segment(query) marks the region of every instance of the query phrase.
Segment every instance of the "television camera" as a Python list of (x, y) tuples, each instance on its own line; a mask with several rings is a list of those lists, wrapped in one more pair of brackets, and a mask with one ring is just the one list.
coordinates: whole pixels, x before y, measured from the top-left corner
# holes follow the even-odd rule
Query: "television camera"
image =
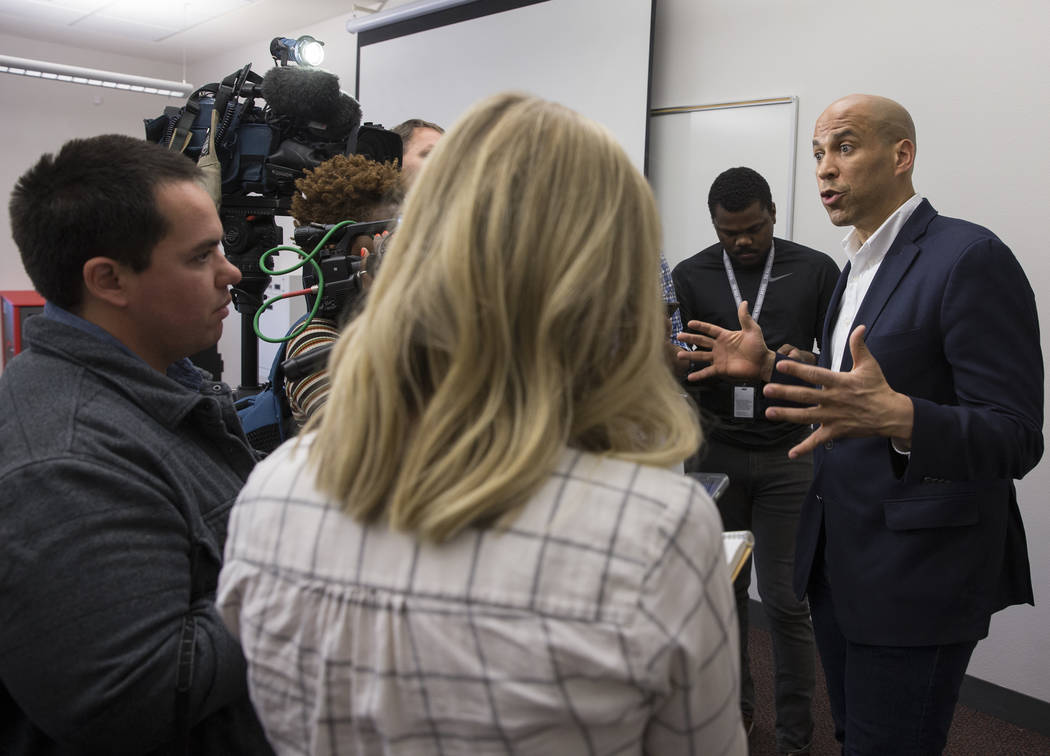
[(303, 285), (312, 289), (323, 281), (323, 286), (316, 292), (306, 294), (307, 308), (312, 310), (318, 297), (317, 315), (328, 319), (337, 320), (360, 300), (366, 286), (366, 276), (375, 277), (382, 257), (382, 245), (377, 245), (376, 252), (366, 257), (360, 257), (358, 245), (352, 245), (352, 241), (362, 236), (375, 237), (390, 229), (391, 220), (351, 224), (340, 228), (336, 225), (308, 224), (295, 229), (293, 235), (295, 245), (306, 252), (317, 249), (316, 266), (303, 266)]
[[(187, 155), (204, 167), (213, 197), (217, 202), (224, 231), (223, 248), (229, 260), (242, 272), (242, 280), (232, 291), (235, 309), (242, 315), (241, 369), (243, 389), (257, 387), (258, 345), (252, 319), (263, 303), (263, 294), (269, 284), (270, 251), (282, 244), (283, 234), (274, 217), (289, 215), (295, 182), (305, 171), (338, 154), (359, 154), (380, 162), (402, 159), (401, 137), (377, 124), (361, 122), (362, 110), (355, 98), (340, 90), (338, 76), (310, 65), (321, 43), (308, 37), (295, 40), (279, 37), (270, 44), (275, 66), (262, 76), (252, 71), (250, 62), (221, 81), (199, 87), (182, 107), (168, 107), (160, 117), (145, 120), (146, 138)], [(324, 279), (331, 292), (340, 290), (338, 275), (355, 273), (351, 267), (330, 265)]]

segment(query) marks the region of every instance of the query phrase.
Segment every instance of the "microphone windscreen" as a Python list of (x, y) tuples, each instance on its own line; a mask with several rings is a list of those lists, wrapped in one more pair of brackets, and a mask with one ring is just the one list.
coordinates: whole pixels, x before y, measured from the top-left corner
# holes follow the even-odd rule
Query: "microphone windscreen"
[(362, 110), (360, 105), (352, 96), (342, 92), (335, 105), (335, 111), (329, 123), (334, 141), (340, 141), (345, 139), (361, 124)]
[(327, 71), (290, 66), (271, 68), (265, 75), (261, 87), (261, 92), (271, 110), (278, 116), (285, 116), (304, 121), (330, 122), (337, 112), (341, 93), (337, 76)]

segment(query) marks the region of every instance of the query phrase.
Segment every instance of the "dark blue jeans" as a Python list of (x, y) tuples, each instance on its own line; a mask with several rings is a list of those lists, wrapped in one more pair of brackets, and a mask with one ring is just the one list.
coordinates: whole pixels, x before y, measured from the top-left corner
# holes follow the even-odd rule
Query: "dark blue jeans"
[[(815, 656), (813, 634), (807, 602), (796, 599), (792, 589), (796, 531), (801, 505), (812, 480), (812, 461), (809, 455), (796, 460), (789, 459), (786, 452), (793, 444), (767, 449), (752, 449), (711, 441), (699, 458), (686, 461), (686, 472), (722, 472), (728, 474), (731, 484), (717, 502), (725, 530), (751, 530), (755, 537), (754, 556), (758, 590), (771, 632), (775, 678), (776, 740), (779, 752), (790, 752), (809, 746), (812, 735), (811, 701), (815, 684), (814, 671)], [(749, 716), (754, 710), (754, 686), (749, 667), (748, 638), (748, 592), (751, 580), (751, 563), (745, 565), (734, 584), (739, 621), (741, 658), (741, 711)]]
[(943, 752), (963, 677), (977, 641), (937, 646), (907, 647), (864, 645), (850, 642), (842, 634), (834, 615), (833, 592), (821, 564), (815, 565), (808, 591), (817, 643), (824, 669), (837, 740), (842, 744), (842, 753), (851, 756), (893, 754), (897, 756), (934, 756)]

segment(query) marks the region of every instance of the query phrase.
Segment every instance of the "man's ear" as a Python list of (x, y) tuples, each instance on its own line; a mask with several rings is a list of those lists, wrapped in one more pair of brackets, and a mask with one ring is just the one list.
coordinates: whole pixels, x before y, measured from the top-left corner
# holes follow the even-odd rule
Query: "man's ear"
[(771, 201), (769, 213), (773, 224), (774, 226), (776, 222), (776, 207), (775, 202)]
[(916, 150), (915, 144), (912, 140), (905, 138), (897, 142), (895, 146), (895, 173), (902, 174), (900, 173), (909, 174), (913, 168)]
[(86, 295), (120, 308), (126, 306), (128, 299), (126, 287), (127, 268), (111, 258), (99, 256), (91, 258), (85, 262), (82, 271)]

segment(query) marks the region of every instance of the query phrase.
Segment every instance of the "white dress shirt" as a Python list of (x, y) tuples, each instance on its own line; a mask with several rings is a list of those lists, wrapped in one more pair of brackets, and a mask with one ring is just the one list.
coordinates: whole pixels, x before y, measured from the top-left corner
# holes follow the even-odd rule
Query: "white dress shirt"
[(421, 543), (412, 534), (354, 520), (315, 488), (306, 455), (311, 435), (284, 444), (254, 469), (232, 512), (217, 604), (227, 624), (242, 643), (248, 663), (250, 696), (277, 754), (701, 754), (742, 756), (748, 752), (739, 711), (738, 637), (734, 598), (721, 543), (721, 522), (712, 501), (695, 481), (669, 471), (566, 449), (553, 473), (505, 528), (469, 529), (442, 545)]
[(851, 265), (831, 336), (831, 370), (840, 370), (850, 334), (853, 329), (853, 322), (871, 284), (888, 250), (904, 225), (924, 198), (920, 194), (915, 194), (894, 211), (872, 235), (862, 245), (855, 227), (843, 238), (842, 245)]

